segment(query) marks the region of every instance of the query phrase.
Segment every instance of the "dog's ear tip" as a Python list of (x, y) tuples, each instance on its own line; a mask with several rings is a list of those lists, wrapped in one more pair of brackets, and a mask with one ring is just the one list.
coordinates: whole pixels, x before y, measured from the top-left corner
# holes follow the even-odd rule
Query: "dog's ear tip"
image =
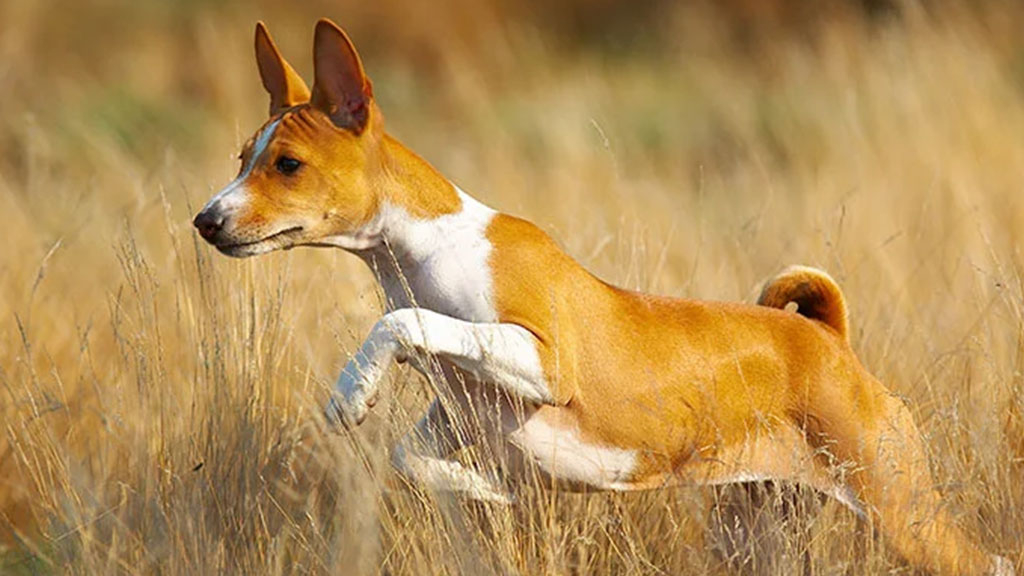
[(347, 38), (346, 34), (342, 28), (332, 20), (328, 18), (322, 18), (317, 21), (315, 28), (315, 35), (330, 34), (336, 34)]
[(254, 31), (257, 38), (269, 38), (269, 31), (264, 21), (258, 20), (255, 25), (255, 29)]

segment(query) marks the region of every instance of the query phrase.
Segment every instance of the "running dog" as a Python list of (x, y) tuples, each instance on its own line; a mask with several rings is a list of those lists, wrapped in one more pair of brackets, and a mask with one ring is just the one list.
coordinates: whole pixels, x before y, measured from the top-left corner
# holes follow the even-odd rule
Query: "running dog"
[[(315, 27), (314, 54), (315, 81), (311, 91), (281, 55), (262, 23), (256, 28), (256, 58), (262, 82), (270, 96), (270, 118), (242, 148), (240, 173), (193, 220), (201, 236), (227, 256), (245, 257), (297, 246), (339, 247), (359, 256), (371, 267), (388, 299), (388, 310), (341, 373), (327, 408), (328, 419), (348, 427), (360, 424), (378, 396), (378, 385), (393, 362), (409, 360), (419, 371), (439, 373), (448, 384), (413, 431), (393, 449), (393, 465), (410, 481), (431, 489), (458, 491), (471, 498), (507, 502), (503, 485), (448, 457), (469, 443), (486, 442), (505, 458), (510, 477), (529, 466), (565, 486), (624, 491), (657, 488), (680, 483), (718, 484), (777, 479), (807, 484), (841, 500), (879, 527), (889, 545), (914, 566), (945, 574), (1014, 574), (1008, 560), (985, 553), (948, 515), (933, 485), (921, 435), (907, 406), (861, 366), (850, 345), (845, 301), (833, 278), (818, 269), (793, 266), (767, 283), (757, 305), (681, 300), (627, 291), (605, 283), (585, 270), (534, 224), (487, 207), (463, 191), (387, 133), (358, 54), (344, 31), (323, 19)], [(477, 434), (455, 433), (456, 410), (479, 415)]]

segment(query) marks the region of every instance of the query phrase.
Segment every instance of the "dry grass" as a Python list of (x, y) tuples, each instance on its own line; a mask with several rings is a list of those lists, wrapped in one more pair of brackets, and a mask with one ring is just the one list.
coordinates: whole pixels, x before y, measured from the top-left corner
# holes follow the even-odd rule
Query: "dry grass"
[[(347, 438), (325, 434), (315, 418), (326, 388), (381, 308), (370, 276), (354, 258), (339, 252), (298, 250), (238, 263), (196, 242), (188, 217), (234, 170), (233, 152), (261, 121), (266, 105), (250, 55), (252, 21), (263, 16), (300, 71), (307, 71), (312, 21), (327, 14), (347, 26), (362, 49), (391, 130), (465, 188), (493, 206), (537, 221), (598, 275), (622, 285), (687, 297), (748, 300), (762, 279), (789, 262), (816, 264), (833, 271), (850, 299), (854, 345), (869, 368), (912, 402), (930, 447), (936, 478), (957, 518), (996, 550), (1021, 563), (1024, 520), (1020, 459), (1024, 457), (1024, 326), (1021, 237), (1024, 226), (1024, 43), (1019, 6), (994, 3), (970, 10), (949, 6), (929, 13), (908, 2), (900, 19), (867, 23), (850, 15), (742, 34), (708, 10), (672, 8), (630, 19), (606, 7), (606, 20), (572, 21), (572, 11), (476, 2), (287, 8), (116, 0), (92, 4), (18, 0), (0, 4), (0, 215), (0, 542), (0, 573), (456, 573), (691, 574), (730, 572), (708, 530), (707, 503), (724, 494), (694, 488), (633, 495), (572, 495), (523, 486), (520, 505), (507, 510), (393, 489), (386, 449), (427, 403), (428, 388), (407, 368), (395, 368), (387, 397), (359, 432)], [(794, 501), (807, 512), (786, 517), (774, 511), (783, 500), (772, 492), (758, 511), (775, 527), (769, 572), (792, 573), (806, 555), (814, 574), (905, 572), (867, 529), (841, 508), (803, 494)], [(570, 21), (591, 36), (566, 36)]]

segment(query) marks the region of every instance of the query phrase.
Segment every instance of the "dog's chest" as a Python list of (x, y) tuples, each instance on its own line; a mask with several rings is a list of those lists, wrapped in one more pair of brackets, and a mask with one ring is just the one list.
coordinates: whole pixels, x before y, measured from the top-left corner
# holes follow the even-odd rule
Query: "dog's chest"
[(387, 266), (378, 266), (377, 276), (392, 308), (419, 307), (471, 322), (497, 322), (496, 311), (492, 299), (492, 278), (489, 263), (492, 246), (486, 235), (486, 230), (494, 212), (466, 196), (462, 212), (426, 221), (410, 221), (403, 228), (403, 253), (390, 252), (383, 256), (388, 259)]
[(491, 292), (490, 275), (485, 263), (476, 262), (478, 254), (469, 253), (465, 260), (454, 258), (438, 258), (427, 261), (414, 268), (408, 268), (400, 274), (384, 274), (380, 279), (391, 309), (418, 307), (431, 310), (452, 317), (473, 322), (497, 322), (495, 309), (490, 300)]

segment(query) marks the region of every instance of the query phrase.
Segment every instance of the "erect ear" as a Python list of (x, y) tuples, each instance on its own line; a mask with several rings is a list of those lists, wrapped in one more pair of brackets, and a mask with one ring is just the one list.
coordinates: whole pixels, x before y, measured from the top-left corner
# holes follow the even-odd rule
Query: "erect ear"
[(283, 109), (310, 101), (310, 92), (303, 80), (283, 58), (268, 32), (263, 22), (257, 22), (255, 36), (255, 53), (259, 71), (263, 85), (270, 95), (270, 116)]
[(369, 110), (372, 97), (371, 83), (364, 73), (360, 59), (351, 41), (339, 27), (329, 20), (323, 19), (316, 24), (314, 43), (314, 63), (315, 77), (311, 102), (313, 106), (327, 114), (335, 125), (358, 134), (365, 129), (369, 116)]

